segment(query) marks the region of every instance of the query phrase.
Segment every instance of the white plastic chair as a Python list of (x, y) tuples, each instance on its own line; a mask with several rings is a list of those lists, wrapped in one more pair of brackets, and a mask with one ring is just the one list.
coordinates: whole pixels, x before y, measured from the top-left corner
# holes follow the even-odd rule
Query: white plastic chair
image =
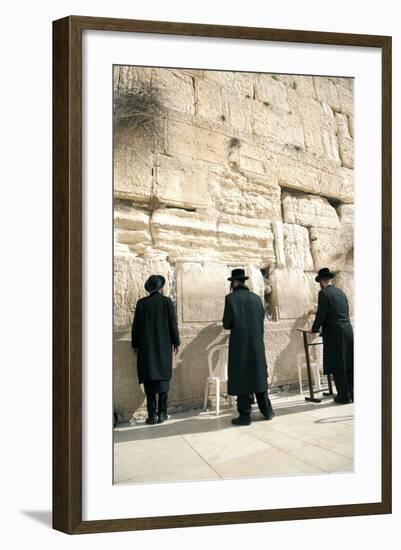
[[(216, 415), (220, 415), (220, 390), (222, 382), (227, 382), (228, 376), (228, 345), (216, 345), (209, 350), (208, 357), (208, 363), (209, 375), (206, 380), (204, 402), (204, 410), (207, 410), (207, 403), (209, 395), (209, 388), (211, 384), (215, 384), (216, 408)], [(220, 352), (215, 367), (213, 367), (213, 357), (216, 352)], [(229, 395), (229, 403), (232, 404), (232, 397)]]
[[(316, 356), (316, 360), (311, 360), (310, 363), (311, 371), (316, 391), (320, 391), (322, 386), (321, 385), (320, 371), (322, 368), (322, 345), (316, 345), (315, 348)], [(305, 368), (306, 370), (306, 359), (304, 354), (297, 354), (297, 363), (299, 383), (300, 393), (303, 394), (302, 381), (302, 369)]]

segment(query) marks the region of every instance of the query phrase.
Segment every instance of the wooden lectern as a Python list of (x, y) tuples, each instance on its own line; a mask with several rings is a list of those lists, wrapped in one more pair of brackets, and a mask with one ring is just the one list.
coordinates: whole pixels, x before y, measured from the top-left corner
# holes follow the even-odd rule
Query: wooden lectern
[[(303, 340), (307, 371), (308, 382), (309, 390), (309, 397), (305, 397), (305, 400), (318, 403), (323, 399), (315, 397), (315, 393), (320, 393), (314, 391), (313, 384), (310, 362), (309, 349), (310, 346), (323, 345), (323, 342), (318, 342), (308, 343), (308, 331), (303, 329), (296, 329), (303, 334)], [(328, 385), (328, 392), (324, 392), (323, 390), (320, 390), (324, 396), (332, 396), (333, 394), (331, 378), (330, 374), (327, 375)]]

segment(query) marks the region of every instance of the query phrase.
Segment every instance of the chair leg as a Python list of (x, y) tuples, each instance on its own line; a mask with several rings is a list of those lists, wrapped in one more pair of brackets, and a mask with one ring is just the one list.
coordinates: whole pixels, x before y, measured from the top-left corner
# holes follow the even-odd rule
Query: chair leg
[(209, 389), (209, 380), (206, 380), (205, 388), (204, 401), (204, 406), (203, 408), (206, 412), (207, 408), (207, 404)]
[(298, 374), (299, 384), (300, 394), (303, 394), (302, 381), (302, 368), (300, 363), (298, 362), (297, 366), (298, 370)]
[(320, 391), (321, 389), (320, 377), (318, 367), (318, 366), (316, 363), (311, 365), (312, 367), (312, 372), (316, 391)]
[(220, 413), (220, 380), (218, 379), (217, 378), (215, 388), (216, 386), (216, 415), (219, 415)]

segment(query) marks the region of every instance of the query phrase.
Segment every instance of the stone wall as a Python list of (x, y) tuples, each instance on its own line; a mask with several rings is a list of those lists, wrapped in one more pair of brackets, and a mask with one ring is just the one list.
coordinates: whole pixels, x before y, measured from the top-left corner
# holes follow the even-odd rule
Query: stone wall
[(232, 267), (244, 267), (250, 277), (249, 286), (261, 296), (267, 310), (265, 340), (271, 385), (287, 385), (297, 381), (296, 354), (302, 352), (301, 338), (295, 327), (304, 326), (309, 311), (317, 300), (318, 286), (314, 281), (314, 273), (325, 265), (338, 272), (334, 282), (346, 290), (352, 304), (353, 286), (353, 149), (352, 126), (353, 102), (352, 79), (192, 70), (158, 69), (119, 66), (114, 69), (115, 95), (146, 94), (150, 89), (157, 100), (155, 111), (145, 106), (151, 124), (141, 124), (141, 119), (127, 124), (115, 119), (114, 157), (114, 221), (115, 243), (114, 272), (114, 392), (116, 410), (122, 414), (130, 413), (143, 406), (144, 396), (136, 378), (135, 357), (130, 348), (129, 333), (136, 300), (145, 295), (143, 283), (152, 272), (166, 276), (166, 291), (175, 301), (183, 346), (175, 362), (170, 397), (171, 404), (201, 403), (207, 371), (207, 352), (213, 344), (227, 341), (228, 335), (221, 325), (225, 295), (228, 291), (227, 278)]

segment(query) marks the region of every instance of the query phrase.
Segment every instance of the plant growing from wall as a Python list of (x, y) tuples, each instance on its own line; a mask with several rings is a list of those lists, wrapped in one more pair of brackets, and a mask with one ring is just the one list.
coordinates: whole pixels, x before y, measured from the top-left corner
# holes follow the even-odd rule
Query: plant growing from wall
[(163, 109), (159, 93), (157, 89), (153, 87), (149, 83), (138, 81), (133, 83), (129, 90), (119, 91), (115, 92), (114, 97), (114, 121), (117, 128), (129, 128), (137, 130), (147, 134), (152, 134), (157, 133), (159, 126)]

